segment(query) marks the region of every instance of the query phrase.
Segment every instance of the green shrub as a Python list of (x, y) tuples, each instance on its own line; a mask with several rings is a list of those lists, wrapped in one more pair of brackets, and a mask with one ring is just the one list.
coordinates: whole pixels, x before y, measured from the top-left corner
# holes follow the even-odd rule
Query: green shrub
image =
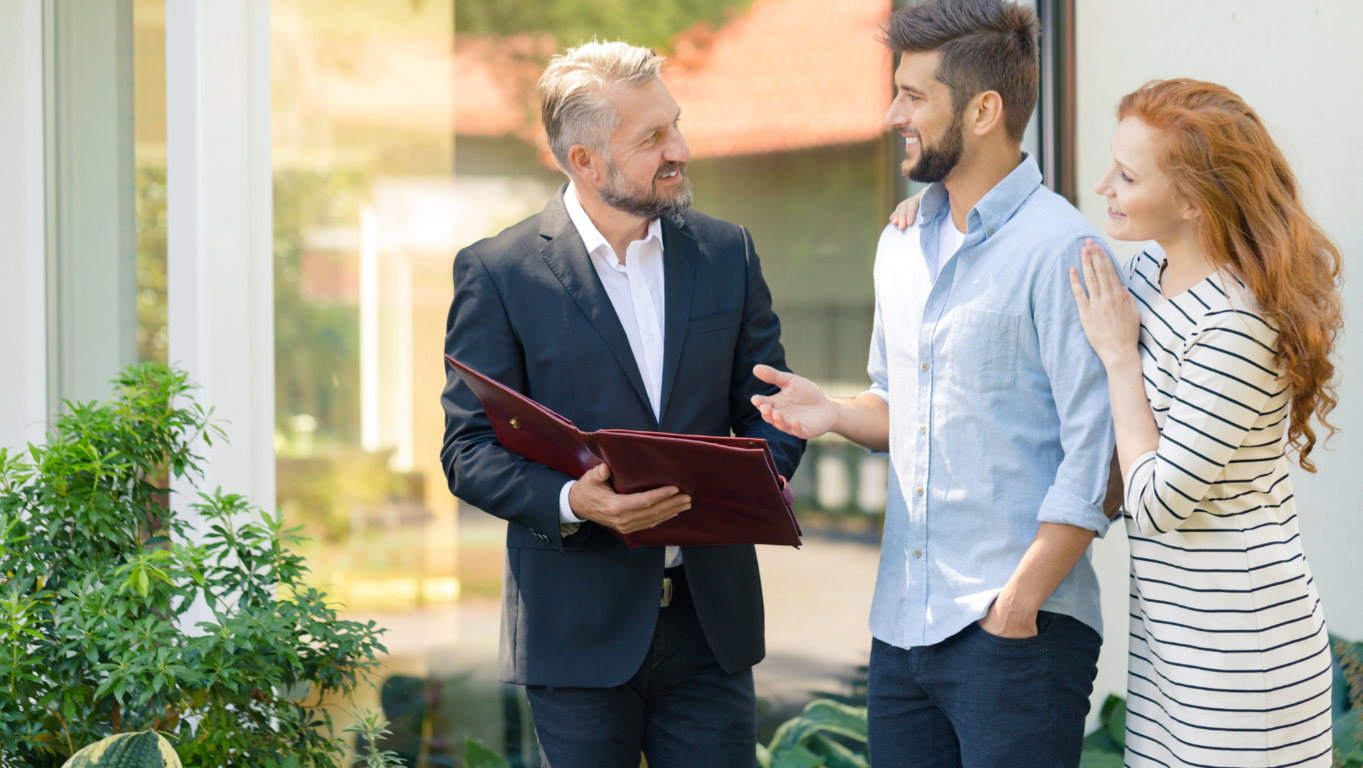
[(202, 460), (193, 447), (224, 436), (211, 424), (211, 413), (193, 403), (186, 375), (161, 364), (132, 365), (117, 379), (114, 399), (107, 403), (68, 404), (71, 414), (59, 418), (45, 445), (30, 445), (25, 455), (0, 454), (0, 766), (57, 766), (85, 745), (124, 731), (155, 730), (168, 736), (187, 765), (336, 768), (343, 743), (331, 730), (330, 715), (316, 704), (326, 695), (348, 695), (383, 648), (375, 625), (339, 620), (320, 592), (303, 584), (304, 565), (286, 546), (299, 540), (280, 516), (252, 509), (241, 495), (200, 493), (194, 507), (206, 525), (200, 544), (191, 543), (187, 524), (169, 509), (170, 478), (201, 479)]
[[(757, 758), (761, 768), (868, 768), (869, 762), (867, 755), (867, 708), (850, 706), (826, 699), (817, 699), (807, 705), (801, 715), (785, 722), (777, 729), (768, 746), (757, 745)], [(850, 747), (844, 741), (849, 741), (856, 746)]]
[(1363, 643), (1353, 643), (1332, 638), (1332, 650), (1340, 670), (1341, 695), (1340, 710), (1333, 721), (1333, 768), (1363, 768)]
[(1109, 694), (1100, 711), (1100, 727), (1084, 738), (1080, 764), (1080, 768), (1121, 768), (1124, 764), (1124, 757), (1126, 730), (1126, 702), (1123, 698)]

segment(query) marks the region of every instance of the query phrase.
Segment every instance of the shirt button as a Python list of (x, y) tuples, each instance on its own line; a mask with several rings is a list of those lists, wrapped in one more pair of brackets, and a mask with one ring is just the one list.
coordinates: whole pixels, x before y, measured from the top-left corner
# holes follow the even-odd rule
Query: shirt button
[(920, 430), (920, 434), (926, 434), (928, 428), (924, 425), (920, 425), (919, 432)]
[(924, 495), (925, 491), (923, 487), (918, 487), (916, 490), (916, 494), (920, 496)]
[(990, 228), (987, 232), (988, 235), (991, 236), (994, 234), (994, 229)]
[(915, 549), (913, 552), (913, 556), (916, 558), (921, 558), (922, 553), (920, 549)]
[(921, 366), (921, 370), (926, 371), (930, 368), (928, 363), (922, 363)]

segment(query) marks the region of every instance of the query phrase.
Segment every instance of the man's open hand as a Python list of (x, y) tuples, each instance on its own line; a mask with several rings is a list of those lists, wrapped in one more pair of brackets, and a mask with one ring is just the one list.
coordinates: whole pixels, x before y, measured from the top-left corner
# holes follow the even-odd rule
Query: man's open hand
[(764, 365), (754, 367), (754, 375), (760, 380), (780, 387), (780, 392), (770, 396), (754, 395), (750, 400), (759, 411), (764, 420), (782, 431), (802, 439), (812, 439), (833, 430), (836, 420), (836, 407), (814, 383), (805, 378)]
[(604, 463), (585, 473), (569, 490), (569, 505), (576, 516), (627, 534), (652, 528), (691, 508), (691, 496), (679, 494), (676, 487), (666, 487), (635, 494), (617, 494), (609, 483), (610, 470)]

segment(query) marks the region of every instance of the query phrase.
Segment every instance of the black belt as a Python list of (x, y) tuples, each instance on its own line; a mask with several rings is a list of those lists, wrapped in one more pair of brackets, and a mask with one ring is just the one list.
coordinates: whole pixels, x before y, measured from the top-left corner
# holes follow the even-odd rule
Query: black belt
[(660, 603), (661, 607), (666, 608), (672, 604), (690, 599), (690, 594), (685, 572), (683, 565), (672, 568), (665, 569)]

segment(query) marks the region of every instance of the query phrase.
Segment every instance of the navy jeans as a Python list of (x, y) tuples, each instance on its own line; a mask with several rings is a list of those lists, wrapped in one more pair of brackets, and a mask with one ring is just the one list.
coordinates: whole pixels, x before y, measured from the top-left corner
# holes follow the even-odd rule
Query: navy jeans
[(638, 672), (625, 684), (610, 688), (581, 688), (526, 686), (544, 768), (639, 768), (641, 750), (651, 768), (687, 768), (692, 767), (755, 768), (756, 704), (751, 667), (729, 675), (718, 663), (705, 639), (689, 596), (684, 596), (661, 609), (652, 644)]
[(1038, 635), (1021, 640), (993, 636), (974, 623), (939, 644), (905, 650), (874, 639), (868, 681), (870, 758), (876, 768), (1075, 768), (1079, 763), (1083, 734), (1101, 641), (1095, 630), (1069, 616), (1042, 611), (1037, 617)]

